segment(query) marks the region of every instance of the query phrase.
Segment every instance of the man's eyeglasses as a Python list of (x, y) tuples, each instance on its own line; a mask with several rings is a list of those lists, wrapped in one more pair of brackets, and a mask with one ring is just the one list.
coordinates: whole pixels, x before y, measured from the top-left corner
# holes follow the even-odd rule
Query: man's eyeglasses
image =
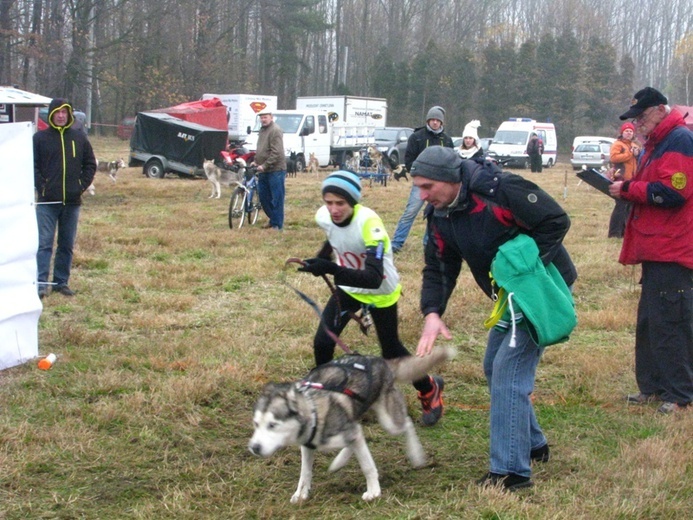
[(644, 111), (639, 115), (633, 119), (632, 118), (632, 122), (634, 125), (638, 124), (642, 124), (649, 116), (654, 110), (657, 107), (650, 107)]

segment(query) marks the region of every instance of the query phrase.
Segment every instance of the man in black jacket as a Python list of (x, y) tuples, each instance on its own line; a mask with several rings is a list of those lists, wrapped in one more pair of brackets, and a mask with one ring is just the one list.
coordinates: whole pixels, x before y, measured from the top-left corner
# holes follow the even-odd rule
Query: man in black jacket
[[(425, 263), (421, 296), (421, 310), (425, 317), (424, 328), (417, 347), (417, 356), (427, 356), (439, 335), (447, 339), (453, 339), (442, 318), (462, 267), (462, 262), (466, 262), (478, 286), (491, 298), (496, 298), (496, 293), (489, 277), (492, 262), (501, 246), (522, 234), (532, 238), (544, 267), (552, 262), (569, 288), (578, 277), (575, 268), (562, 242), (571, 224), (567, 214), (549, 195), (533, 183), (517, 175), (502, 172), (496, 165), (483, 159), (463, 161), (454, 150), (441, 147), (430, 147), (422, 152), (412, 166), (413, 183), (421, 190), (421, 198), (429, 204), (426, 211), (429, 239), (425, 252)], [(491, 396), (490, 421), (490, 471), (478, 482), (483, 485), (499, 484), (505, 489), (511, 490), (532, 486), (530, 465), (532, 461), (547, 461), (549, 457), (548, 443), (537, 421), (530, 398), (534, 385), (536, 369), (544, 348), (536, 343), (532, 327), (519, 311), (492, 328), (489, 334), (484, 362), (484, 369)]]
[[(427, 112), (426, 125), (418, 128), (409, 137), (405, 154), (405, 167), (407, 171), (411, 170), (412, 165), (421, 152), (429, 146), (442, 146), (453, 148), (453, 141), (444, 131), (445, 110), (439, 106), (434, 106)], [(419, 189), (413, 185), (404, 211), (397, 224), (392, 241), (393, 252), (397, 253), (404, 245), (414, 221), (424, 204), (419, 195)]]
[[(73, 296), (74, 292), (68, 286), (81, 204), (81, 195), (92, 183), (97, 165), (92, 147), (85, 133), (72, 128), (75, 121), (72, 105), (65, 99), (56, 98), (49, 104), (48, 119), (49, 127), (36, 133), (33, 138), (35, 187), (37, 194), (37, 219), (39, 235), (39, 245), (37, 255), (38, 279), (38, 292), (41, 299), (48, 294), (48, 286), (53, 285), (53, 292), (58, 292), (66, 296)], [(48, 284), (49, 272), (57, 230), (57, 246), (54, 264), (52, 284)]]

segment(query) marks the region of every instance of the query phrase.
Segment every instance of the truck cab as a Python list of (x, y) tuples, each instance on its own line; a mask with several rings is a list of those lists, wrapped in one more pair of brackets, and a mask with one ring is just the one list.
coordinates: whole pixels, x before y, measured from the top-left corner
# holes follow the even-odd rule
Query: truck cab
[[(360, 125), (349, 125), (345, 123), (334, 123), (329, 120), (329, 113), (322, 111), (296, 110), (279, 110), (273, 112), (274, 122), (280, 126), (283, 132), (284, 146), (286, 155), (295, 154), (296, 170), (301, 172), (306, 165), (311, 153), (315, 155), (321, 167), (344, 164), (347, 158), (362, 147), (373, 142), (373, 136), (374, 126)], [(260, 123), (258, 118), (254, 127), (246, 140), (246, 146), (251, 150), (256, 150)]]

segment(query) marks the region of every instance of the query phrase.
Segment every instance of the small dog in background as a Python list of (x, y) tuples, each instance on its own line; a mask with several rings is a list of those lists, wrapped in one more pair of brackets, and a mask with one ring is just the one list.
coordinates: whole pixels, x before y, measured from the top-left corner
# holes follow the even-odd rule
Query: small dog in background
[(97, 172), (107, 173), (113, 182), (116, 182), (116, 178), (118, 170), (125, 167), (126, 165), (123, 158), (112, 161), (97, 161)]
[(292, 151), (287, 159), (287, 176), (290, 177), (296, 177), (296, 160), (297, 156), (296, 152)]
[(382, 167), (383, 158), (383, 154), (379, 150), (373, 146), (369, 145), (367, 148), (367, 152), (369, 156), (370, 161), (370, 165), (375, 168), (376, 171), (379, 171)]
[(319, 167), (319, 164), (317, 158), (316, 158), (314, 153), (311, 152), (309, 156), (309, 160), (307, 165), (307, 169), (308, 173), (314, 173), (317, 175)]
[(371, 166), (373, 166), (377, 172), (383, 171), (391, 173), (395, 180), (399, 181), (403, 176), (406, 180), (406, 172), (403, 164), (399, 164), (395, 161), (386, 153), (381, 152), (374, 147), (369, 145), (367, 148)]
[(212, 192), (209, 198), (220, 198), (221, 194), (221, 185), (229, 186), (234, 183), (240, 183), (242, 178), (242, 173), (232, 171), (223, 169), (216, 165), (213, 160), (204, 160), (203, 167), (207, 179), (212, 185)]
[[(124, 159), (120, 158), (120, 159), (113, 161), (101, 161), (97, 160), (97, 172), (108, 172), (109, 176), (113, 182), (116, 182), (117, 171), (122, 168), (126, 166)], [(96, 192), (94, 183), (92, 182), (86, 191), (91, 195), (94, 196)]]

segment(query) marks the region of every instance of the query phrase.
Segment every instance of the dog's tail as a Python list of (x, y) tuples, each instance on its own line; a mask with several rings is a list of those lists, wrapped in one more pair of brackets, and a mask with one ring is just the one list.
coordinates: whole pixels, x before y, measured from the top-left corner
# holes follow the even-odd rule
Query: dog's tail
[(430, 354), (424, 357), (412, 356), (408, 356), (386, 360), (387, 364), (394, 374), (397, 381), (402, 382), (413, 382), (425, 376), (434, 367), (450, 359), (454, 358), (457, 352), (453, 347), (434, 347)]

